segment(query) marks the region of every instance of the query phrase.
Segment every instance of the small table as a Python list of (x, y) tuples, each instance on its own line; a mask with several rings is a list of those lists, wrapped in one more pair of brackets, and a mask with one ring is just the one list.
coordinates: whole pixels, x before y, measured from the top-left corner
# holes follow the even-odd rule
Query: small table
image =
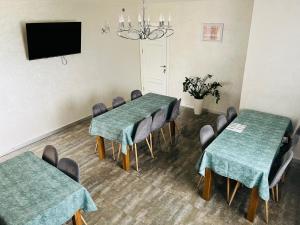
[(205, 176), (205, 183), (202, 197), (206, 200), (210, 200), (212, 192), (212, 181), (213, 171), (222, 176), (238, 181), (247, 187), (252, 189), (249, 208), (248, 207), (247, 219), (253, 223), (258, 205), (259, 197), (265, 200), (269, 200), (269, 184), (268, 179), (272, 163), (279, 151), (281, 145), (282, 139), (286, 132), (292, 131), (292, 124), (290, 119), (285, 117), (251, 110), (242, 110), (239, 116), (232, 122), (240, 124), (246, 125), (245, 129), (240, 133), (226, 129), (205, 149), (200, 168), (199, 173)]
[[(102, 160), (105, 158), (105, 151), (104, 138), (113, 141), (120, 143), (122, 145), (123, 165), (123, 170), (130, 171), (130, 163), (129, 146), (133, 144), (132, 136), (134, 129), (138, 122), (145, 118), (151, 116), (155, 112), (161, 109), (167, 110), (168, 115), (168, 119), (170, 116), (173, 104), (176, 102), (176, 98), (171, 97), (152, 93), (148, 93), (148, 94), (136, 99), (109, 111), (99, 116), (92, 119), (90, 127), (90, 134), (96, 136), (97, 148), (99, 155), (99, 159)], [(171, 135), (174, 140), (175, 134), (175, 123), (171, 121)]]
[(81, 185), (73, 180), (56, 168), (45, 162), (36, 156), (31, 152), (27, 152), (0, 164), (0, 224), (9, 225), (47, 225), (62, 224), (66, 222), (73, 216), (73, 222), (77, 225), (82, 225), (81, 215), (79, 210), (82, 209), (86, 212), (96, 211), (97, 208), (87, 190)]

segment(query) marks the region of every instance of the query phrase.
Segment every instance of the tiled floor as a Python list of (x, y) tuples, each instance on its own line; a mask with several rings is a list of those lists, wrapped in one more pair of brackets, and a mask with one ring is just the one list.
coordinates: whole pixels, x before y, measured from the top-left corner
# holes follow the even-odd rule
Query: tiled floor
[[(132, 170), (128, 173), (121, 169), (119, 163), (112, 160), (111, 151), (107, 151), (107, 159), (100, 161), (94, 151), (95, 139), (88, 134), (89, 121), (88, 120), (23, 149), (33, 151), (40, 156), (45, 145), (52, 144), (58, 148), (60, 158), (69, 157), (75, 160), (80, 164), (81, 176), (81, 182), (90, 192), (99, 209), (97, 212), (84, 214), (84, 217), (89, 225), (121, 224), (159, 224), (163, 225), (174, 224), (190, 225), (195, 224), (252, 224), (245, 219), (245, 213), (248, 205), (249, 190), (244, 187), (239, 189), (231, 207), (226, 202), (225, 178), (217, 177), (215, 181), (212, 200), (206, 203), (195, 188), (195, 171), (194, 166), (201, 153), (198, 136), (201, 126), (213, 123), (217, 115), (206, 113), (196, 117), (190, 109), (182, 108), (178, 122), (181, 132), (173, 146), (164, 145), (162, 138), (158, 139), (154, 149), (156, 158), (152, 159), (145, 146), (141, 146), (139, 162), (141, 173), (137, 173), (134, 169), (135, 162), (132, 153)], [(297, 162), (290, 167), (286, 183), (281, 188), (281, 198), (279, 204), (270, 200), (270, 219), (269, 224), (288, 225), (300, 224), (300, 209), (299, 205), (300, 199), (300, 166)], [(261, 200), (254, 224), (264, 224), (264, 205)]]

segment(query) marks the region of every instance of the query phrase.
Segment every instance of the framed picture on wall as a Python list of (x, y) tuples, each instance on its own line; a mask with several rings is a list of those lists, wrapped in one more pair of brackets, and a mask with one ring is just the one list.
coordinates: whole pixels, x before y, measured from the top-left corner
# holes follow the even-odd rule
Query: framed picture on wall
[(223, 23), (204, 23), (203, 26), (203, 41), (222, 41), (223, 37), (223, 33), (224, 25)]

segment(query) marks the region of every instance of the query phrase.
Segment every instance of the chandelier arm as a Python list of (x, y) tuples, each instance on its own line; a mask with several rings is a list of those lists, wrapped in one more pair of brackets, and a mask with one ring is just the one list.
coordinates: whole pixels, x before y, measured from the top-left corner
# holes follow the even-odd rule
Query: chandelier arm
[(162, 22), (159, 23), (159, 25), (151, 25), (149, 21), (148, 20), (148, 24), (145, 19), (146, 15), (146, 13), (145, 0), (142, 0), (142, 19), (139, 15), (139, 24), (137, 28), (133, 28), (130, 23), (127, 29), (126, 27), (125, 29), (124, 25), (118, 29), (117, 33), (119, 37), (131, 40), (142, 40), (146, 39), (153, 40), (159, 39), (164, 37), (169, 37), (173, 35), (175, 30), (171, 27), (169, 21), (167, 25)]

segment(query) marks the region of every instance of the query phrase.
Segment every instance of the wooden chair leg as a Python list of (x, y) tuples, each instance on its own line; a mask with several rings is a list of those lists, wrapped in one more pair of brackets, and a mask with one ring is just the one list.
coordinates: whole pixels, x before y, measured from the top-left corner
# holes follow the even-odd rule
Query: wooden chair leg
[[(149, 143), (148, 139), (146, 137), (146, 141), (150, 151), (152, 158), (154, 158), (154, 157), (151, 145)], [(151, 137), (150, 136), (150, 138), (151, 138)]]
[(171, 145), (172, 144), (172, 140), (171, 127), (171, 123), (169, 123), (169, 129), (170, 141)]
[(279, 188), (277, 183), (275, 190), (276, 190), (276, 202), (280, 201), (279, 200)]
[(227, 203), (229, 203), (230, 197), (230, 178), (227, 178)]
[(167, 144), (166, 140), (163, 129), (162, 127), (160, 130), (165, 143), (166, 144)]
[(116, 160), (115, 156), (115, 152), (114, 143), (112, 140), (111, 144), (112, 146), (112, 150), (113, 160)]
[(153, 148), (153, 136), (151, 132), (150, 134), (150, 144), (152, 150)]
[(267, 224), (269, 221), (269, 210), (268, 201), (265, 201), (265, 218)]
[(229, 202), (229, 206), (230, 206), (233, 200), (233, 198), (234, 198), (237, 191), (240, 185), (240, 181), (239, 183), (238, 180), (235, 186), (234, 190), (232, 194)]
[(275, 192), (274, 188), (275, 187), (271, 188), (272, 195), (272, 199), (275, 201), (276, 201), (275, 196)]
[(117, 161), (119, 161), (121, 150), (121, 144), (119, 144), (118, 149)]
[(81, 216), (82, 221), (84, 225), (88, 225), (85, 220), (83, 216)]
[(139, 171), (138, 160), (137, 148), (137, 144), (134, 144), (134, 148), (136, 161), (136, 170)]

